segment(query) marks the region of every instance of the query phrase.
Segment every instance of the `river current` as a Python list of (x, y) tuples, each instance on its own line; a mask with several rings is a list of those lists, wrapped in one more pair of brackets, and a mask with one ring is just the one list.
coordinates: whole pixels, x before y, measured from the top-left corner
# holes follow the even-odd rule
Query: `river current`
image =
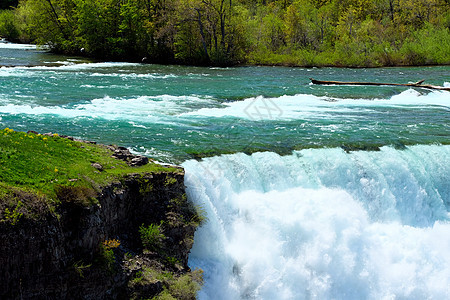
[(427, 84), (450, 85), (450, 66), (429, 67), (362, 69), (258, 67), (212, 68), (149, 65), (113, 62), (95, 62), (77, 57), (55, 56), (32, 46), (0, 43), (0, 128), (7, 127), (23, 131), (54, 132), (107, 144), (118, 144), (162, 162), (182, 165), (186, 171), (187, 196), (204, 209), (208, 220), (197, 232), (189, 261), (190, 267), (204, 269), (205, 284), (199, 295), (199, 299), (449, 299), (450, 292), (450, 93), (401, 87), (327, 86), (311, 85), (309, 78), (328, 80), (394, 82), (406, 83), (426, 79)]

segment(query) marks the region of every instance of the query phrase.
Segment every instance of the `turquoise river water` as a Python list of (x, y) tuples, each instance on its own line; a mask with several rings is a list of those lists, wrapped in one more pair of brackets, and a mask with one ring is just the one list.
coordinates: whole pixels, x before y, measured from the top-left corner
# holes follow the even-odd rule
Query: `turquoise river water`
[(199, 299), (450, 299), (450, 93), (397, 87), (331, 86), (311, 85), (309, 78), (329, 80), (393, 82), (413, 82), (423, 79), (434, 85), (450, 85), (450, 66), (430, 67), (358, 69), (257, 67), (217, 68), (148, 65), (112, 62), (92, 62), (82, 58), (51, 55), (32, 46), (0, 43), (0, 128), (7, 127), (22, 131), (55, 132), (101, 143), (125, 146), (135, 153), (147, 155), (161, 162), (181, 165), (186, 169), (185, 183), (189, 199), (205, 208), (208, 221), (197, 230), (189, 261), (191, 268), (203, 268), (205, 283), (199, 294)]

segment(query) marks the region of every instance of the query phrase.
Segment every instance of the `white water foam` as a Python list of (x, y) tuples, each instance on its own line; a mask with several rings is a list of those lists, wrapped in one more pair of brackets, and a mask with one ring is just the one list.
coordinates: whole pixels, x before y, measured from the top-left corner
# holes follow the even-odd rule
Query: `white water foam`
[(380, 152), (355, 152), (349, 155), (340, 149), (326, 149), (304, 150), (283, 158), (273, 153), (237, 154), (184, 162), (188, 198), (205, 208), (208, 222), (197, 230), (189, 263), (192, 268), (199, 267), (204, 270), (205, 284), (199, 295), (199, 299), (450, 299), (450, 293), (450, 191), (450, 146), (414, 146), (402, 151), (383, 146)]
[(35, 50), (37, 49), (36, 45), (28, 44), (19, 44), (3, 42), (0, 42), (0, 49), (10, 49), (31, 50)]
[(108, 120), (128, 120), (148, 122), (152, 122), (160, 120), (160, 118), (168, 116), (174, 116), (193, 109), (199, 105), (208, 105), (216, 102), (210, 97), (160, 95), (158, 96), (143, 96), (129, 99), (123, 98), (112, 98), (108, 96), (101, 98), (92, 100), (86, 103), (78, 104), (71, 106), (59, 106), (21, 105), (9, 104), (0, 106), (0, 113), (14, 114), (43, 115), (54, 115), (65, 118), (82, 117), (102, 118)]
[(69, 71), (85, 70), (101, 68), (114, 68), (127, 67), (140, 66), (136, 63), (116, 62), (110, 62), (88, 63), (75, 63), (71, 62), (71, 63), (59, 66), (44, 66), (22, 67), (17, 67), (17, 68), (37, 70), (71, 70)]
[(301, 94), (293, 96), (283, 96), (276, 98), (265, 98), (261, 96), (254, 98), (250, 98), (240, 101), (225, 103), (222, 108), (203, 108), (197, 111), (189, 112), (185, 115), (193, 116), (208, 117), (233, 117), (254, 120), (284, 120), (297, 119), (322, 118), (330, 115), (330, 113), (342, 113), (353, 112), (359, 109), (366, 111), (372, 107), (390, 107), (405, 106), (410, 107), (433, 106), (441, 106), (445, 108), (450, 108), (450, 93), (443, 91), (435, 91), (424, 94), (418, 92), (412, 89), (409, 89), (388, 99), (341, 99), (337, 98), (321, 97), (305, 94)]
[(0, 77), (28, 77), (33, 75), (33, 73), (32, 72), (21, 67), (6, 67), (2, 66), (4, 67), (0, 67)]
[[(65, 62), (59, 61), (54, 63), (60, 64), (53, 66), (27, 66), (5, 67), (0, 67), (0, 76), (4, 77), (13, 76), (39, 76), (43, 75), (35, 72), (37, 71), (82, 71), (100, 69), (107, 69), (125, 67), (129, 67), (140, 66), (136, 63), (112, 62), (90, 63), (75, 63), (74, 60)], [(110, 74), (102, 74), (98, 73), (102, 76), (107, 76)], [(119, 74), (111, 74), (111, 76), (119, 76)]]
[(0, 77), (32, 77), (36, 76), (41, 77), (45, 74), (50, 72), (55, 73), (60, 71), (65, 72), (69, 71), (90, 73), (87, 75), (94, 77), (110, 77), (114, 78), (145, 79), (165, 79), (178, 78), (178, 76), (174, 74), (148, 73), (136, 73), (132, 72), (114, 73), (106, 73), (98, 72), (97, 70), (117, 68), (125, 67), (126, 68), (140, 66), (139, 64), (135, 63), (110, 62), (96, 63), (76, 63), (74, 59), (69, 61), (45, 62), (50, 63), (54, 65), (46, 66), (27, 66), (5, 67), (0, 67)]
[(169, 74), (149, 73), (140, 74), (136, 73), (93, 73), (89, 76), (98, 77), (111, 77), (132, 78), (141, 78), (158, 79), (162, 79), (177, 78), (178, 76), (173, 74)]

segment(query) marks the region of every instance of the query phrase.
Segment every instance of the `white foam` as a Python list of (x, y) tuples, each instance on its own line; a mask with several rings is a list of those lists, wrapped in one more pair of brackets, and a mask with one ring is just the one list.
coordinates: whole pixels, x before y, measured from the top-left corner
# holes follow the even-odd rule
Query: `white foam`
[[(0, 77), (25, 77), (42, 76), (42, 72), (48, 73), (49, 72), (69, 71), (80, 72), (89, 72), (88, 75), (94, 77), (105, 77), (122, 78), (139, 79), (143, 78), (148, 79), (165, 79), (178, 78), (178, 76), (174, 74), (146, 73), (136, 73), (132, 72), (112, 73), (109, 72), (110, 69), (124, 67), (126, 68), (139, 66), (139, 64), (131, 63), (114, 62), (94, 63), (75, 63), (74, 60), (66, 61), (48, 62), (44, 62), (53, 65), (44, 66), (27, 66), (5, 67), (0, 67)], [(99, 72), (104, 69), (108, 70), (108, 73)]]
[(101, 68), (112, 68), (127, 67), (140, 66), (136, 63), (114, 62), (110, 62), (88, 63), (75, 63), (71, 62), (60, 66), (44, 66), (22, 67), (16, 67), (20, 69), (44, 70), (69, 70), (73, 71), (80, 70), (85, 70)]
[(23, 105), (9, 104), (0, 106), (0, 113), (17, 114), (42, 115), (55, 115), (66, 118), (81, 117), (103, 118), (109, 120), (128, 120), (149, 122), (158, 120), (163, 117), (174, 116), (191, 109), (200, 103), (204, 105), (212, 101), (210, 97), (184, 96), (160, 95), (158, 96), (144, 96), (133, 98), (113, 98), (106, 96), (102, 98), (94, 99), (88, 102), (71, 106), (52, 106), (30, 105)]
[[(266, 98), (261, 96), (254, 98), (250, 98), (240, 101), (226, 103), (220, 108), (203, 108), (197, 111), (190, 112), (186, 114), (192, 116), (215, 117), (223, 117), (227, 116), (258, 121), (269, 120), (284, 120), (297, 119), (322, 118), (331, 115), (329, 114), (353, 112), (360, 110), (366, 111), (372, 107), (380, 107), (405, 106), (410, 107), (435, 106), (450, 107), (450, 92), (439, 91), (428, 92), (424, 94), (418, 92), (412, 89), (409, 89), (388, 99), (346, 99), (323, 97), (305, 94), (301, 94), (293, 96), (283, 96), (276, 98)], [(348, 117), (346, 114), (341, 117)]]
[(32, 76), (32, 72), (24, 70), (23, 68), (15, 67), (0, 67), (0, 77), (25, 77)]
[(9, 49), (32, 50), (36, 50), (37, 48), (37, 46), (36, 45), (26, 44), (19, 44), (3, 42), (0, 42), (0, 49)]
[(95, 77), (111, 77), (132, 78), (142, 78), (159, 79), (163, 79), (176, 78), (179, 76), (172, 74), (167, 74), (151, 73), (147, 74), (147, 73), (143, 74), (133, 73), (93, 73), (89, 75)]
[(340, 149), (320, 149), (299, 151), (290, 156), (281, 157), (273, 153), (238, 154), (209, 158), (200, 162), (190, 161), (184, 163), (188, 197), (207, 211), (208, 222), (197, 230), (189, 264), (193, 267), (200, 267), (204, 270), (205, 284), (199, 295), (199, 299), (448, 299), (450, 294), (450, 217), (446, 207), (450, 190), (447, 180), (450, 169), (450, 146), (415, 146), (402, 151), (384, 146), (380, 152), (362, 152), (347, 154)]

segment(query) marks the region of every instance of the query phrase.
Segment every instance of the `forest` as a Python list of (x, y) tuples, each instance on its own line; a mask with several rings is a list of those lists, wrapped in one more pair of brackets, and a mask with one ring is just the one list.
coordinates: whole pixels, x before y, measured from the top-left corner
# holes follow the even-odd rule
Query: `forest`
[(12, 41), (32, 42), (41, 45), (48, 45), (54, 52), (75, 55), (82, 55), (99, 59), (169, 64), (212, 65), (220, 66), (254, 64), (266, 65), (370, 67), (387, 66), (436, 65), (450, 64), (450, 0), (18, 0), (5, 0), (0, 8), (0, 36)]

